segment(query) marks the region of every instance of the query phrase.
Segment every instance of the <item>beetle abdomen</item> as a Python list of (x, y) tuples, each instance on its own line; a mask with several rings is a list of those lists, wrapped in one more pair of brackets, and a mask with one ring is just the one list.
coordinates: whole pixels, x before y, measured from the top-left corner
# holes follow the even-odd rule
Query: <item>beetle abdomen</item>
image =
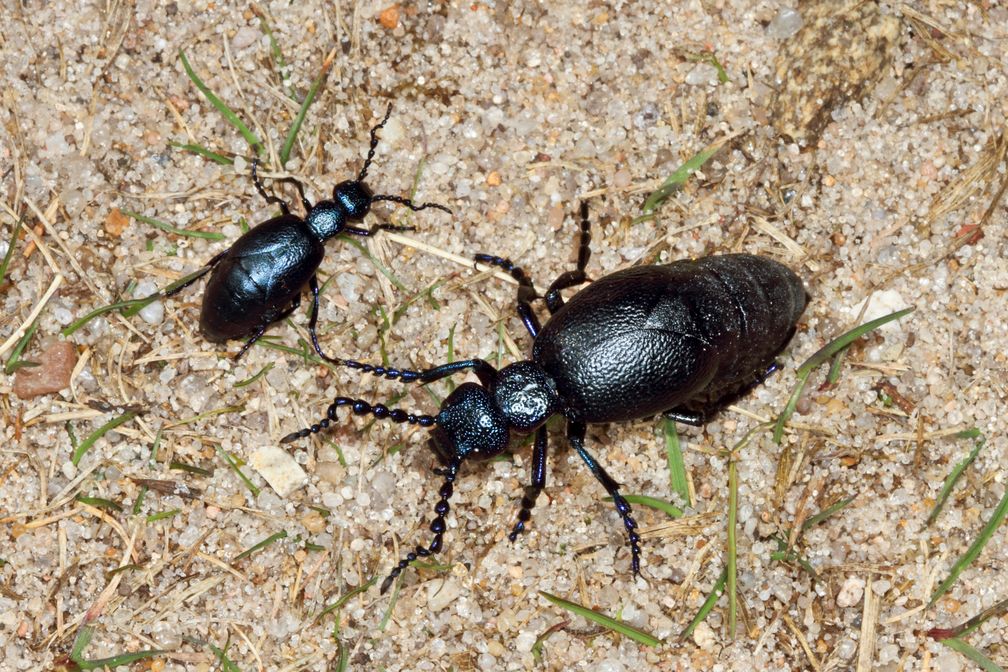
[(200, 330), (209, 341), (220, 341), (251, 336), (262, 326), (273, 322), (291, 305), (320, 264), (324, 254), (324, 245), (310, 235), (300, 219), (290, 214), (265, 221), (249, 231), (236, 241), (214, 268), (204, 291), (200, 320)]
[(723, 255), (662, 265), (630, 268), (601, 278), (571, 298), (541, 329), (534, 344), (533, 357), (555, 380), (561, 398), (568, 402), (568, 413), (584, 422), (609, 422), (645, 417), (682, 405), (692, 399), (735, 389), (769, 364), (788, 340), (806, 302), (804, 285), (788, 268), (772, 260), (751, 255)]

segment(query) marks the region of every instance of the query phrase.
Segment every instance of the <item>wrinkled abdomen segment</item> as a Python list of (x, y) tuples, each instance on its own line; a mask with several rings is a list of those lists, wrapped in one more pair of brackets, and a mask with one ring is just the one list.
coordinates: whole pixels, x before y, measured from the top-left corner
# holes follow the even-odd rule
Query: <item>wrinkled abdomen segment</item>
[(764, 370), (786, 343), (805, 304), (805, 290), (800, 280), (787, 268), (771, 260), (750, 255), (722, 255), (658, 266), (634, 267), (602, 278), (572, 297), (540, 331), (532, 355), (556, 381), (560, 395), (569, 405), (568, 412), (587, 422), (607, 422), (647, 417), (694, 400), (724, 395), (751, 381), (756, 372)]
[(298, 219), (291, 216), (275, 218), (257, 226), (240, 238), (214, 268), (205, 289), (200, 319), (200, 329), (205, 338), (216, 342), (250, 337), (261, 327), (274, 321), (291, 306), (321, 262), (324, 252), (323, 246), (305, 233)]

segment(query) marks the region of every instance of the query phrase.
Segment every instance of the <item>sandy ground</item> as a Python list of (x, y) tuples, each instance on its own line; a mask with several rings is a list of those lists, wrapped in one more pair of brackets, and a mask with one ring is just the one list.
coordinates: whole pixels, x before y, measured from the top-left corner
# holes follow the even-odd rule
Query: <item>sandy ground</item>
[[(330, 52), (332, 65), (283, 171), (305, 179), (313, 202), (360, 169), (369, 127), (395, 103), (367, 182), (380, 192), (443, 202), (455, 215), (376, 204), (371, 220), (414, 224), (415, 232), (368, 241), (370, 260), (347, 242), (330, 241), (320, 273), (326, 282), (319, 333), (331, 353), (419, 368), (457, 356), (512, 361), (528, 353), (529, 341), (514, 313), (514, 284), (471, 268), (471, 254), (490, 251), (520, 261), (540, 288), (574, 264), (577, 201), (591, 198), (594, 278), (628, 265), (740, 250), (780, 259), (805, 279), (811, 300), (778, 374), (702, 429), (679, 428), (693, 501), (671, 491), (661, 422), (590, 427), (587, 442), (625, 489), (680, 504), (683, 519), (637, 505), (644, 536), (644, 578), (634, 581), (619, 518), (559, 431), (553, 432), (548, 486), (526, 535), (512, 545), (506, 539), (529, 468), (528, 447), (499, 462), (468, 465), (458, 483), (440, 566), (408, 570), (394, 600), (373, 585), (326, 613), (323, 609), (390, 567), (427, 533), (438, 486), (424, 430), (349, 419), (323, 438), (291, 446), (307, 479), (281, 496), (265, 481), (252, 456), (322, 414), (330, 398), (343, 393), (434, 414), (447, 386), (409, 387), (308, 364), (298, 355), (256, 346), (238, 363), (197, 333), (201, 285), (128, 318), (106, 313), (69, 336), (80, 357), (67, 390), (23, 400), (11, 394), (15, 376), (0, 373), (0, 670), (44, 669), (68, 652), (83, 624), (94, 636), (83, 655), (91, 659), (144, 649), (168, 651), (131, 669), (218, 670), (217, 646), (241, 670), (690, 670), (961, 670), (974, 664), (926, 634), (928, 628), (957, 626), (1008, 597), (1004, 525), (935, 606), (928, 599), (991, 518), (1005, 491), (1006, 211), (997, 189), (1003, 186), (1008, 10), (994, 2), (853, 3), (816, 25), (821, 8), (772, 1), (420, 3), (382, 14), (388, 3), (276, 3), (230, 9), (214, 3), (4, 3), (0, 13), (2, 254), (20, 215), (31, 230), (17, 241), (0, 295), (5, 365), (26, 322), (39, 321), (22, 359), (42, 362), (43, 343), (93, 308), (150, 291), (198, 268), (251, 224), (273, 215), (248, 177), (249, 145), (187, 78), (178, 51), (268, 146), (271, 169), (300, 103)], [(690, 638), (679, 639), (728, 562), (729, 448), (784, 408), (802, 361), (859, 320), (858, 311), (870, 295), (865, 320), (910, 305), (917, 311), (861, 341), (847, 354), (837, 386), (820, 389), (826, 369), (816, 370), (779, 447), (763, 429), (738, 451), (738, 629), (731, 637), (726, 595)], [(694, 153), (727, 137), (723, 149), (649, 220), (635, 221), (646, 195)], [(655, 649), (609, 632), (547, 602), (543, 590), (624, 620), (664, 641)], [(932, 525), (925, 522), (946, 476), (975, 444), (954, 434), (975, 426), (987, 441)], [(964, 639), (1003, 666), (1008, 660), (1008, 622), (1002, 609)], [(296, 349), (308, 321), (303, 310), (268, 334)], [(74, 444), (129, 411), (137, 412), (70, 463)], [(212, 241), (160, 230), (126, 213), (225, 236)], [(850, 496), (850, 505), (800, 535), (790, 533), (813, 514)], [(187, 142), (239, 159), (226, 167), (175, 146)], [(287, 68), (282, 77), (257, 11), (266, 17)], [(232, 455), (260, 494), (243, 484), (224, 457)], [(793, 555), (777, 561), (778, 539), (792, 542)]]

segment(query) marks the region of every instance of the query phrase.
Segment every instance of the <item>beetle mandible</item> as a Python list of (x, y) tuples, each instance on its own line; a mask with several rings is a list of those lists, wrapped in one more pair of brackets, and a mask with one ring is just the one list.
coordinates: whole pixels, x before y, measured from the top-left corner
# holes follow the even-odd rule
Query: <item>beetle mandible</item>
[[(587, 424), (634, 420), (660, 414), (691, 425), (702, 425), (712, 414), (752, 388), (778, 367), (774, 359), (791, 338), (808, 299), (803, 283), (790, 269), (772, 259), (746, 254), (732, 254), (630, 268), (599, 278), (565, 302), (560, 291), (589, 281), (585, 271), (591, 253), (587, 204), (582, 201), (580, 243), (576, 270), (562, 273), (540, 298), (527, 274), (508, 259), (486, 254), (475, 255), (476, 261), (500, 267), (518, 280), (517, 312), (533, 339), (531, 359), (512, 363), (499, 371), (481, 358), (447, 363), (420, 372), (342, 360), (346, 366), (390, 379), (426, 383), (469, 369), (480, 381), (460, 384), (443, 402), (436, 416), (411, 413), (358, 399), (337, 397), (318, 423), (287, 435), (281, 442), (288, 443), (328, 428), (344, 405), (354, 413), (432, 428), (432, 448), (444, 467), (434, 471), (444, 477), (430, 530), (435, 536), (428, 546), (418, 545), (397, 564), (381, 586), (383, 593), (412, 560), (441, 551), (453, 485), (464, 460), (491, 458), (507, 449), (513, 437), (535, 432), (530, 484), (525, 488), (510, 540), (514, 542), (531, 518), (531, 510), (546, 484), (547, 420), (557, 413), (567, 418), (567, 439), (612, 499), (629, 537), (632, 570), (636, 576), (640, 567), (640, 537), (628, 503), (620, 493), (618, 483), (584, 446)], [(542, 327), (530, 304), (542, 297), (551, 316)]]
[(293, 177), (279, 178), (296, 186), (305, 214), (303, 218), (291, 213), (288, 204), (277, 196), (267, 193), (257, 173), (258, 158), (253, 160), (251, 170), (255, 188), (267, 202), (279, 206), (282, 214), (257, 225), (245, 233), (227, 249), (213, 257), (197, 276), (164, 295), (169, 297), (187, 287), (208, 272), (212, 272), (205, 288), (200, 316), (200, 332), (209, 340), (215, 342), (248, 338), (235, 357), (236, 361), (258, 340), (272, 323), (284, 319), (300, 306), (302, 290), (307, 283), (312, 295), (312, 307), (309, 324), (309, 334), (316, 353), (325, 360), (337, 363), (341, 360), (328, 357), (321, 350), (316, 332), (319, 301), (319, 290), (316, 272), (325, 254), (325, 241), (341, 233), (372, 237), (378, 230), (404, 231), (413, 228), (382, 224), (367, 229), (349, 225), (363, 220), (375, 201), (389, 201), (401, 204), (415, 211), (436, 208), (451, 214), (447, 207), (434, 203), (415, 204), (408, 198), (384, 194), (375, 195), (364, 182), (378, 143), (377, 133), (388, 121), (393, 107), (390, 102), (383, 120), (370, 130), (370, 145), (364, 164), (356, 179), (343, 181), (334, 187), (332, 200), (323, 200), (311, 205), (305, 195), (303, 185)]

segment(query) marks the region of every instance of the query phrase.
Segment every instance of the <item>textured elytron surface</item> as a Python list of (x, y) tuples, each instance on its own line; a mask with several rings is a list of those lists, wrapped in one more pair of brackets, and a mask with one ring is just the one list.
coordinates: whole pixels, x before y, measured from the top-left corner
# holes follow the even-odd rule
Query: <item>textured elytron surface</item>
[(656, 266), (633, 267), (601, 278), (574, 296), (549, 320), (536, 339), (533, 356), (556, 381), (561, 398), (568, 402), (570, 415), (586, 422), (604, 422), (642, 418), (677, 406), (698, 395), (733, 388), (766, 367), (785, 344), (805, 306), (806, 296), (802, 282), (788, 268), (770, 259), (749, 255), (723, 255)]
[(217, 341), (250, 336), (260, 325), (272, 322), (297, 298), (323, 258), (324, 246), (312, 237), (298, 217), (286, 215), (263, 222), (240, 237), (215, 267), (205, 287), (199, 327), (206, 338)]

